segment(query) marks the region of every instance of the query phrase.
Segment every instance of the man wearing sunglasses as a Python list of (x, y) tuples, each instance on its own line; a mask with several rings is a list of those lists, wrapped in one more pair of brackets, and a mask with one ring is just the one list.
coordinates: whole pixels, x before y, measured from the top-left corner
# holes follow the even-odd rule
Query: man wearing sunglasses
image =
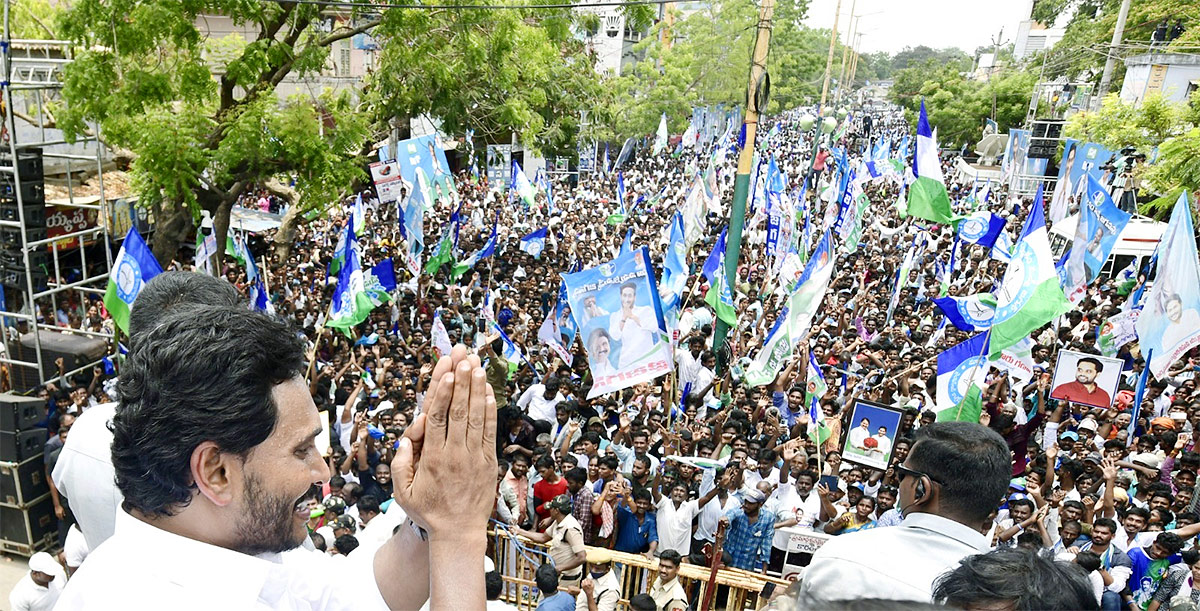
[(1012, 457), (1002, 437), (986, 427), (974, 423), (950, 422), (931, 424), (918, 430), (912, 448), (904, 462), (895, 466), (899, 480), (897, 505), (904, 517), (899, 526), (862, 531), (831, 539), (816, 552), (803, 578), (800, 597), (804, 601), (828, 601), (852, 598), (930, 602), (934, 579), (957, 566), (961, 558), (988, 551), (988, 543), (982, 531), (990, 512), (997, 506), (1007, 489)]

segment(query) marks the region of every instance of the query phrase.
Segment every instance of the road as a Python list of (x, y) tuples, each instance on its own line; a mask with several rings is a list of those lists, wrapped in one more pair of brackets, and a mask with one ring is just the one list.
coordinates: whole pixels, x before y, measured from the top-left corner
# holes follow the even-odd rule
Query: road
[(15, 585), (28, 572), (28, 560), (20, 556), (4, 554), (0, 556), (0, 610), (9, 610), (9, 595)]

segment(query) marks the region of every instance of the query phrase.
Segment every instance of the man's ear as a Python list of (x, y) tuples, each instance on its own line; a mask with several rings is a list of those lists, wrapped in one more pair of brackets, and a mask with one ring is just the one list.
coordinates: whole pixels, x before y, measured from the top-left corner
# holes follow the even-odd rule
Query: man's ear
[(243, 470), (242, 460), (232, 454), (221, 451), (215, 442), (207, 441), (197, 446), (193, 451), (190, 460), (191, 475), (201, 495), (219, 507), (227, 506), (233, 501), (235, 489), (240, 486)]

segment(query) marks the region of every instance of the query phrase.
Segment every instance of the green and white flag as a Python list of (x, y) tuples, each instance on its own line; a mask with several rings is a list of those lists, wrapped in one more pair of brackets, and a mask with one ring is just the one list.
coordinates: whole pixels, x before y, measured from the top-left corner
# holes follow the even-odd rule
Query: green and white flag
[(452, 233), (448, 228), (439, 243), (435, 252), (425, 266), (425, 270), (427, 274), (432, 275), (436, 274), (443, 264), (450, 263), (454, 261), (453, 247), (452, 242)]
[(1063, 291), (1054, 263), (1044, 219), (1042, 186), (1039, 186), (1032, 208), (1019, 241), (1016, 246), (997, 295), (997, 304), (991, 331), (989, 357), (993, 357), (1015, 344), (1035, 330), (1071, 309), (1071, 305)]
[(666, 147), (668, 143), (668, 133), (667, 120), (664, 112), (663, 113), (657, 130), (652, 153), (655, 156), (659, 155)]
[(773, 382), (778, 373), (793, 353), (793, 345), (789, 331), (788, 312), (786, 307), (780, 314), (773, 327), (769, 333), (763, 347), (753, 360), (745, 373), (744, 380), (746, 384), (752, 387), (765, 385)]
[(365, 320), (375, 305), (366, 290), (365, 278), (360, 265), (357, 240), (353, 232), (352, 223), (347, 223), (346, 231), (348, 248), (345, 263), (339, 272), (337, 284), (326, 326), (340, 329), (349, 337), (353, 336), (351, 329)]
[(820, 407), (820, 400), (827, 390), (827, 384), (815, 358), (810, 351), (806, 382), (806, 396), (805, 403), (808, 407), (808, 435), (819, 445), (823, 444), (831, 435), (831, 431), (826, 424), (823, 413)]
[(922, 100), (917, 130), (916, 151), (913, 166), (913, 171), (916, 178), (909, 188), (907, 215), (942, 224), (951, 224), (954, 218), (944, 181), (935, 135), (930, 128), (924, 103)]
[(163, 271), (160, 264), (135, 228), (130, 229), (112, 266), (103, 302), (114, 322), (121, 331), (128, 333), (130, 310), (138, 295), (146, 283)]
[(714, 282), (705, 295), (705, 302), (714, 309), (717, 317), (732, 327), (737, 324), (737, 312), (734, 305), (731, 290), (726, 279), (724, 257), (723, 255), (720, 265), (714, 276)]

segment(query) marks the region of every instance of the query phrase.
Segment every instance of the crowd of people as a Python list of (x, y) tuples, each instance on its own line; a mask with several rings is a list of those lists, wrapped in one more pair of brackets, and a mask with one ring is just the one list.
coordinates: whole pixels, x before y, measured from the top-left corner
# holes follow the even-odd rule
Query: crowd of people
[[(55, 596), (76, 569), (107, 563), (76, 578), (96, 589), (132, 564), (158, 574), (202, 565), (145, 553), (153, 545), (186, 554), (190, 546), (130, 524), (131, 511), (184, 540), (206, 520), (228, 520), (211, 544), (248, 555), (291, 551), (340, 557), (369, 603), (416, 608), (427, 595), (438, 605), (436, 542), (452, 527), (431, 513), (470, 503), (488, 472), (447, 475), (428, 448), (413, 452), (438, 417), (473, 434), (464, 396), (486, 403), (497, 427), (488, 451), (489, 529), (546, 547), (537, 575), (538, 609), (614, 609), (620, 599), (636, 609), (698, 609), (696, 589), (685, 589), (677, 575), (682, 564), (710, 565), (719, 531), (723, 566), (753, 573), (800, 574), (802, 586), (772, 603), (778, 606), (856, 598), (970, 605), (999, 597), (1025, 608), (1186, 609), (1199, 603), (1200, 520), (1192, 498), (1200, 459), (1193, 433), (1200, 424), (1196, 351), (1149, 384), (1135, 422), (1131, 391), (1103, 409), (1051, 398), (1051, 372), (1061, 349), (1099, 354), (1096, 328), (1130, 298), (1132, 288), (1101, 278), (1073, 310), (1032, 334), (1033, 377), (1022, 381), (995, 367), (981, 375), (984, 408), (978, 423), (937, 423), (937, 355), (972, 335), (947, 324), (933, 299), (995, 291), (1007, 265), (992, 249), (955, 240), (955, 229), (904, 215), (903, 172), (863, 182), (867, 205), (856, 249), (838, 248), (831, 283), (810, 328), (772, 382), (751, 387), (744, 377), (783, 312), (791, 287), (769, 243), (765, 201), (750, 202), (732, 297), (738, 317), (720, 351), (713, 347), (718, 315), (704, 298), (712, 288), (701, 269), (726, 225), (738, 154), (736, 133), (676, 155), (644, 152), (613, 170), (557, 179), (529, 205), (513, 199), (505, 187), (459, 173), (456, 196), (436, 201), (424, 218), (426, 258), (454, 217), (459, 259), (482, 247), (496, 226), (496, 253), (458, 276), (452, 263), (414, 277), (404, 269), (400, 209), (366, 191), (362, 267), (393, 258), (400, 286), (348, 335), (326, 327), (337, 282), (327, 270), (351, 209), (350, 203), (299, 227), (287, 253), (260, 249), (275, 317), (229, 311), (252, 289), (243, 267), (226, 262), (227, 293), (177, 271), (166, 296), (140, 295), (133, 316), (150, 308), (119, 377), (103, 369), (48, 385), (47, 467), (63, 529), (62, 576), (44, 584), (44, 571), (19, 590)], [(557, 305), (563, 273), (599, 266), (620, 254), (626, 239), (658, 265), (671, 242), (671, 221), (699, 179), (710, 193), (702, 235), (684, 255), (689, 273), (673, 339), (673, 371), (652, 381), (589, 399), (593, 375), (583, 337), (570, 345), (568, 359), (539, 340), (538, 329)], [(862, 113), (818, 147), (796, 112), (780, 116), (761, 140), (763, 161), (773, 156), (796, 206), (794, 250), (803, 250), (838, 215), (838, 176), (880, 141), (905, 142), (911, 128), (898, 111)], [(224, 458), (296, 433), (317, 447), (296, 481), (254, 494), (255, 470)], [(165, 395), (174, 410), (237, 393), (239, 383), (265, 393), (239, 366), (271, 381), (276, 422), (238, 418), (218, 410), (172, 422), (143, 408)], [(1015, 243), (1035, 201), (991, 183), (988, 197), (951, 179), (946, 187), (957, 210), (986, 209), (1006, 220), (1007, 241)], [(99, 501), (78, 480), (95, 480), (80, 433), (86, 419), (89, 448), (102, 456), (111, 442), (116, 485)], [(622, 591), (611, 552), (643, 555), (655, 576), (639, 591)], [(272, 523), (252, 519), (269, 508), (303, 516), (304, 536), (262, 544)], [(244, 568), (242, 588), (299, 587), (300, 577), (278, 582), (228, 555), (204, 554), (213, 561)], [(1120, 348), (1122, 390), (1132, 390), (1146, 364), (1135, 343)], [(897, 412), (894, 429), (853, 418), (860, 400)], [(386, 560), (404, 558), (429, 535), (428, 562), (388, 575)], [(789, 553), (790, 533), (811, 531), (827, 541), (814, 553)], [(816, 394), (821, 426), (809, 421), (810, 367), (818, 367), (827, 386)], [(494, 569), (478, 578), (492, 608), (506, 588)], [(413, 492), (413, 460), (433, 478), (432, 502)], [(65, 318), (79, 322), (106, 317), (100, 303), (79, 304)], [(547, 227), (546, 247), (534, 255), (520, 249), (520, 237)], [(616, 211), (618, 172), (631, 208), (623, 224), (605, 222)], [(314, 586), (288, 600), (348, 601)], [(99, 546), (123, 527), (136, 534), (132, 544)], [(147, 588), (141, 600), (184, 595), (180, 588)], [(311, 400), (320, 418), (282, 408)], [(463, 376), (451, 392), (442, 386), (450, 366)], [(462, 353), (442, 354), (441, 329)], [(67, 608), (87, 606), (85, 597), (66, 591)], [(176, 430), (195, 420), (198, 432), (181, 441)], [(215, 364), (190, 373), (188, 358)], [(425, 581), (412, 592), (394, 582)], [(948, 177), (954, 155), (941, 158)], [(138, 469), (155, 475), (139, 485)]]

